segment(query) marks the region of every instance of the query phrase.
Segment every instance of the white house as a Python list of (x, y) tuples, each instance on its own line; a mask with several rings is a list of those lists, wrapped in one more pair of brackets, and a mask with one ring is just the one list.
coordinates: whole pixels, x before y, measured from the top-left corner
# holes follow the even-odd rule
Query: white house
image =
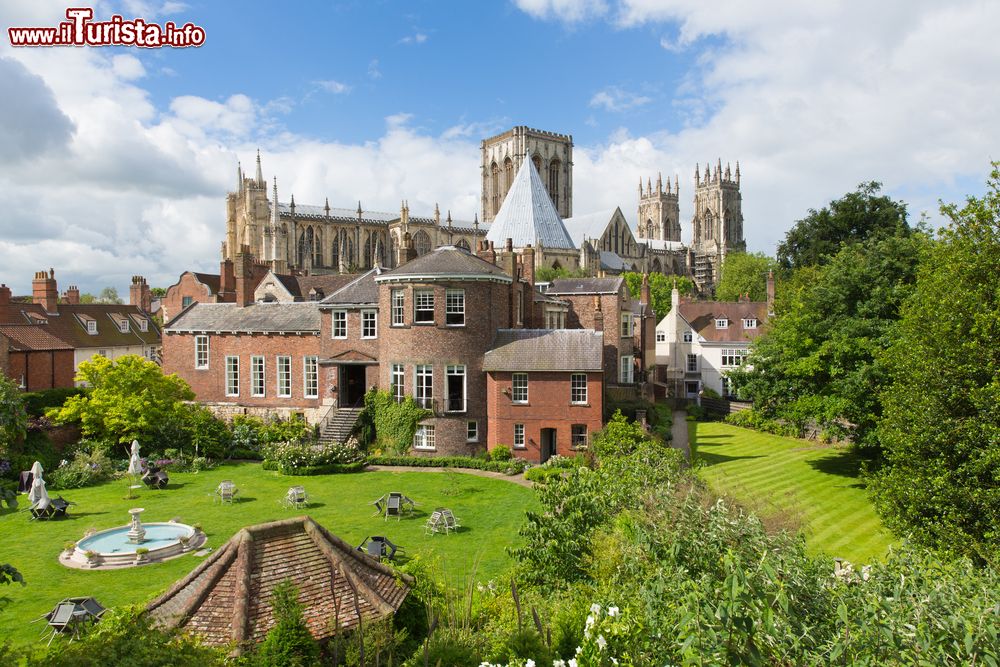
[(769, 278), (768, 287), (769, 302), (681, 301), (678, 289), (673, 289), (671, 310), (657, 325), (655, 331), (656, 347), (657, 381), (667, 387), (668, 395), (695, 398), (705, 389), (710, 389), (725, 397), (731, 396), (729, 383), (724, 373), (741, 364), (747, 355), (750, 342), (759, 335), (773, 307), (773, 278)]

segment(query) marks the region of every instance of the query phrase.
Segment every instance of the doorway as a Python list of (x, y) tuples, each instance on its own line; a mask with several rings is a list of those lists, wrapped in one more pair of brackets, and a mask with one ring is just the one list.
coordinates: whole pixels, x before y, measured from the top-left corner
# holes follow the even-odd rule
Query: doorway
[(340, 407), (356, 407), (362, 405), (367, 387), (366, 386), (366, 368), (364, 365), (352, 364), (345, 364), (340, 366), (340, 397), (341, 395)]
[(542, 428), (540, 435), (541, 442), (540, 451), (540, 463), (544, 463), (556, 454), (556, 429), (552, 428)]

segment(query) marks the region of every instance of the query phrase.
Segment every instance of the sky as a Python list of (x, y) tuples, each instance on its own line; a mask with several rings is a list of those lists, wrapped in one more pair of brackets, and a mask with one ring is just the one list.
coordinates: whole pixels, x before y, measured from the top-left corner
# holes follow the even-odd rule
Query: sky
[(267, 181), (276, 176), (281, 201), (294, 194), (296, 202), (396, 212), (404, 198), (414, 215), (431, 215), (435, 204), (462, 220), (479, 211), (479, 140), (519, 124), (574, 136), (574, 213), (619, 207), (634, 225), (639, 178), (679, 177), (683, 241), (690, 241), (694, 166), (740, 161), (747, 249), (771, 254), (795, 221), (868, 181), (880, 181), (889, 196), (907, 203), (913, 223), (925, 212), (939, 226), (938, 204), (983, 194), (991, 160), (1000, 159), (1000, 93), (995, 70), (1000, 58), (1000, 3), (981, 1), (796, 2), (723, 0), (445, 0), (310, 2), (100, 0), (92, 5), (97, 20), (116, 14), (157, 23), (195, 24), (205, 30), (205, 43), (198, 48), (76, 47), (13, 48), (5, 28), (54, 26), (65, 19), (66, 4), (23, 0), (0, 4), (0, 282), (28, 294), (34, 272), (53, 267), (61, 290), (72, 284), (93, 294), (110, 285), (126, 296), (131, 275), (144, 275), (152, 286), (168, 287), (186, 270), (217, 272), (225, 226), (225, 194), (235, 188), (237, 161), (252, 173), (258, 147)]

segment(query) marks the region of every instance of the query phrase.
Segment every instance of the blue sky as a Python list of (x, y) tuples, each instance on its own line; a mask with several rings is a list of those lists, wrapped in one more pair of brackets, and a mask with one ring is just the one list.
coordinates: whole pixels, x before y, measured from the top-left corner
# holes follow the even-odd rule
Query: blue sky
[[(977, 0), (897, 0), (806, 3), (769, 0), (500, 0), (488, 2), (180, 2), (176, 0), (98, 0), (95, 13), (201, 25), (207, 42), (198, 49), (75, 48), (15, 49), (0, 38), (0, 265), (0, 280), (24, 294), (35, 271), (54, 267), (61, 287), (73, 283), (90, 292), (111, 284), (124, 293), (131, 275), (142, 274), (154, 285), (168, 286), (185, 270), (217, 271), (226, 192), (234, 187), (236, 161), (249, 170), (259, 146), (267, 180), (276, 177), (282, 202), (294, 193), (296, 201), (394, 211), (405, 198), (415, 214), (430, 214), (436, 203), (459, 219), (471, 219), (479, 205), (479, 140), (520, 124), (574, 135), (574, 213), (620, 208), (634, 224), (638, 178), (679, 177), (683, 240), (689, 240), (693, 167), (707, 161), (740, 162), (746, 239), (750, 249), (771, 253), (794, 221), (869, 180), (882, 181), (888, 194), (907, 203), (914, 221), (925, 211), (938, 224), (937, 203), (980, 194), (1000, 140), (995, 63), (1000, 61), (1000, 3)], [(21, 0), (0, 5), (1, 26), (53, 26), (65, 15), (65, 3)]]

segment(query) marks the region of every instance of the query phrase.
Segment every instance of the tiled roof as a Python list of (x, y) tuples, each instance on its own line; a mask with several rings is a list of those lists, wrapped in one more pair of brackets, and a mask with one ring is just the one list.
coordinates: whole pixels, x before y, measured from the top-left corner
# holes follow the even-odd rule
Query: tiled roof
[[(135, 306), (120, 304), (57, 304), (57, 313), (46, 313), (41, 305), (30, 303), (18, 303), (0, 307), (0, 323), (13, 323), (17, 324), (34, 323), (44, 326), (49, 333), (75, 348), (105, 348), (126, 346), (157, 345), (160, 341), (160, 333), (154, 321)], [(125, 333), (120, 330), (119, 322), (123, 317), (134, 320)], [(97, 334), (88, 334), (86, 321), (95, 321), (97, 328)], [(136, 322), (144, 319), (147, 323), (147, 331), (142, 332)]]
[(586, 329), (559, 330), (523, 329), (502, 329), (497, 331), (492, 348), (484, 354), (483, 371), (598, 371), (602, 369), (603, 337), (601, 333)]
[(336, 633), (335, 626), (347, 630), (391, 616), (398, 610), (409, 591), (413, 580), (359, 552), (308, 517), (303, 516), (244, 528), (218, 549), (195, 569), (147, 607), (148, 613), (155, 623), (169, 627), (181, 627), (198, 635), (209, 645), (219, 646), (235, 643), (237, 654), (245, 649), (247, 644), (261, 641), (276, 623), (269, 600), (274, 587), (288, 578), (297, 587), (306, 622), (314, 639), (323, 640)]
[(172, 320), (166, 329), (169, 332), (189, 332), (214, 331), (252, 333), (257, 332), (318, 332), (320, 328), (320, 314), (317, 302), (296, 302), (294, 303), (257, 303), (242, 307), (234, 303), (212, 304), (196, 303)]
[(614, 294), (619, 292), (624, 278), (620, 276), (603, 278), (569, 278), (553, 280), (546, 294), (555, 295), (592, 294)]
[(599, 240), (603, 235), (605, 230), (619, 208), (598, 211), (587, 214), (579, 215), (564, 220), (564, 224), (576, 245), (580, 246), (587, 239)]
[(322, 304), (352, 305), (357, 304), (378, 304), (378, 288), (375, 282), (375, 277), (381, 273), (381, 269), (372, 269), (341, 288), (321, 301)]
[(44, 325), (19, 324), (0, 325), (0, 333), (8, 338), (11, 343), (11, 349), (18, 351), (53, 350), (66, 349), (73, 349), (70, 345), (48, 332)]
[(457, 278), (474, 280), (485, 279), (509, 283), (513, 280), (499, 267), (469, 252), (454, 246), (441, 246), (429, 252), (375, 278), (375, 283), (391, 282), (404, 280)]
[(298, 276), (294, 278), (298, 292), (296, 296), (306, 300), (310, 300), (310, 291), (315, 289), (319, 300), (329, 296), (358, 278), (358, 274), (327, 274), (323, 275)]
[(524, 160), (486, 236), (487, 240), (493, 241), (497, 247), (503, 246), (507, 238), (511, 238), (515, 247), (524, 247), (530, 244), (536, 247), (540, 245), (549, 248), (576, 249), (574, 242), (559, 216), (531, 159)]
[[(762, 332), (761, 328), (767, 319), (767, 304), (763, 302), (738, 302), (695, 301), (691, 302), (682, 302), (679, 307), (680, 314), (702, 338), (710, 342), (745, 342), (755, 338)], [(751, 329), (744, 329), (742, 319), (757, 319), (758, 327)], [(723, 329), (716, 328), (716, 319), (724, 317), (728, 320), (728, 327)]]

